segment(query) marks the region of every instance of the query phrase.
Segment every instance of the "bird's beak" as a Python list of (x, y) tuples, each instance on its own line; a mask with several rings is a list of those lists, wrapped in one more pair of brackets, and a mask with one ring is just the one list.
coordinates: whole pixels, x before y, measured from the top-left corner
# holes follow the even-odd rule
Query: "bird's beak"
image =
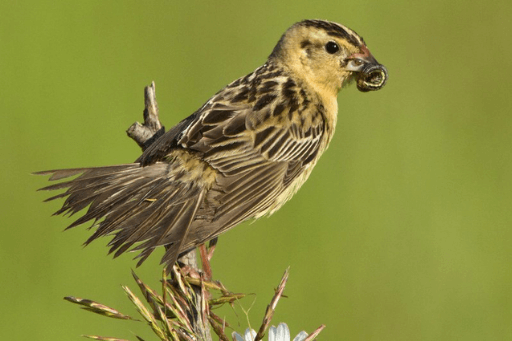
[(372, 91), (381, 89), (386, 83), (388, 76), (387, 68), (377, 62), (365, 45), (362, 45), (361, 49), (361, 53), (351, 55), (347, 60), (348, 60), (347, 70), (352, 71), (356, 73), (357, 89), (363, 92)]

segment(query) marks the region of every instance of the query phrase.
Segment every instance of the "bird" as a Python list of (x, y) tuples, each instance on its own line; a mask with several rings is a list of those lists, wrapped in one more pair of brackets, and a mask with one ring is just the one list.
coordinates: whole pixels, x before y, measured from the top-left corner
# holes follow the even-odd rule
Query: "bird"
[(64, 169), (35, 172), (40, 175), (50, 175), (49, 181), (68, 179), (40, 190), (67, 190), (46, 200), (65, 198), (63, 205), (55, 214), (72, 215), (87, 208), (85, 214), (69, 225), (68, 229), (90, 221), (95, 229), (85, 245), (102, 236), (112, 236), (108, 245), (115, 258), (128, 251), (137, 251), (138, 266), (146, 260), (157, 247), (166, 247), (160, 263), (171, 267), (180, 256), (209, 241), (244, 221), (271, 215), (293, 196), (305, 182), (332, 139), (336, 126), (338, 109), (337, 96), (340, 90), (355, 81), (359, 91), (366, 92), (382, 89), (388, 78), (388, 72), (372, 55), (362, 37), (348, 27), (334, 22), (314, 19), (297, 22), (285, 31), (264, 64), (248, 74), (230, 83), (214, 95), (196, 111), (159, 137), (132, 163), (101, 167)]

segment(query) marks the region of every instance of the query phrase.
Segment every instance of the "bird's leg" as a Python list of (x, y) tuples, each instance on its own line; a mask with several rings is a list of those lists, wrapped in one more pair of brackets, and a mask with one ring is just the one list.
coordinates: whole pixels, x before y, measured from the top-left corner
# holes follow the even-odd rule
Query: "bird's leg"
[(212, 278), (212, 271), (210, 263), (210, 260), (208, 256), (208, 251), (205, 244), (201, 244), (199, 247), (201, 258), (202, 266), (205, 278), (205, 280), (210, 281)]
[(204, 279), (208, 280), (212, 280), (212, 271), (210, 261), (212, 259), (215, 248), (218, 241), (218, 237), (215, 237), (215, 238), (209, 241), (208, 246), (205, 244), (200, 245), (199, 247), (201, 258), (202, 265), (206, 278)]

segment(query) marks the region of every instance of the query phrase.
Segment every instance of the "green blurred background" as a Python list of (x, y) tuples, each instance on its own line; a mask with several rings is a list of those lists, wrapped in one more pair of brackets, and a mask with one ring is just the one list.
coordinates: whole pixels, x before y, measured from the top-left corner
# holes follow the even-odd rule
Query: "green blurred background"
[[(0, 249), (1, 290), (0, 335), (1, 340), (80, 340), (83, 333), (135, 339), (134, 332), (149, 340), (157, 339), (140, 323), (111, 320), (83, 311), (61, 299), (67, 294), (94, 299), (129, 313), (134, 312), (119, 285), (135, 286), (129, 271), (135, 264), (129, 254), (114, 260), (106, 256), (105, 238), (84, 249), (80, 246), (90, 233), (83, 226), (62, 234), (70, 219), (50, 217), (62, 202), (42, 203), (47, 194), (34, 191), (46, 184), (46, 178), (29, 175), (33, 171), (57, 168), (108, 165), (133, 161), (141, 152), (123, 131), (142, 116), (144, 86), (155, 80), (162, 121), (168, 128), (193, 112), (224, 85), (261, 65), (285, 29), (305, 17), (327, 19), (345, 24), (363, 35), (372, 53), (389, 69), (390, 79), (384, 90), (374, 93), (359, 93), (354, 86), (340, 92), (338, 128), (330, 147), (299, 194), (273, 217), (237, 227), (221, 238), (213, 262), (214, 276), (235, 292), (256, 293), (241, 302), (253, 327), (259, 326), (265, 309), (285, 268), (292, 266), (285, 299), (280, 301), (273, 323), (288, 322), (292, 335), (326, 324), (321, 340), (512, 340), (511, 207), (512, 201), (511, 2), (425, 1), (213, 1), (57, 1), (1, 1), (0, 6), (0, 73), (1, 151), (4, 159), (0, 177), (2, 230)], [(151, 257), (136, 273), (155, 286), (160, 275), (159, 255)], [(247, 319), (238, 304), (235, 313), (228, 307), (216, 312), (227, 317), (238, 332), (246, 329)]]

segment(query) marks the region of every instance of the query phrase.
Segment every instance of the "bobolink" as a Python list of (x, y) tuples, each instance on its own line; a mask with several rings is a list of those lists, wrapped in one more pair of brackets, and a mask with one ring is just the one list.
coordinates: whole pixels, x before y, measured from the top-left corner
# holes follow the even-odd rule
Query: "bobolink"
[(277, 44), (265, 64), (246, 76), (232, 82), (208, 100), (201, 108), (152, 143), (134, 163), (103, 167), (44, 171), (36, 174), (51, 174), (50, 181), (80, 175), (75, 179), (43, 188), (43, 190), (67, 189), (68, 190), (47, 200), (67, 197), (62, 207), (56, 214), (75, 213), (89, 206), (86, 214), (72, 223), (69, 228), (92, 220), (98, 228), (85, 244), (101, 236), (115, 235), (109, 244), (116, 257), (129, 249), (140, 250), (140, 264), (159, 246), (167, 246), (161, 262), (172, 266), (178, 256), (215, 237), (246, 220), (272, 214), (291, 198), (307, 179), (319, 158), (326, 149), (334, 133), (337, 117), (337, 94), (343, 86), (355, 80), (360, 91), (378, 90), (386, 83), (387, 70), (374, 59), (362, 38), (349, 28), (336, 23), (318, 20), (305, 20), (294, 25), (286, 31)]

